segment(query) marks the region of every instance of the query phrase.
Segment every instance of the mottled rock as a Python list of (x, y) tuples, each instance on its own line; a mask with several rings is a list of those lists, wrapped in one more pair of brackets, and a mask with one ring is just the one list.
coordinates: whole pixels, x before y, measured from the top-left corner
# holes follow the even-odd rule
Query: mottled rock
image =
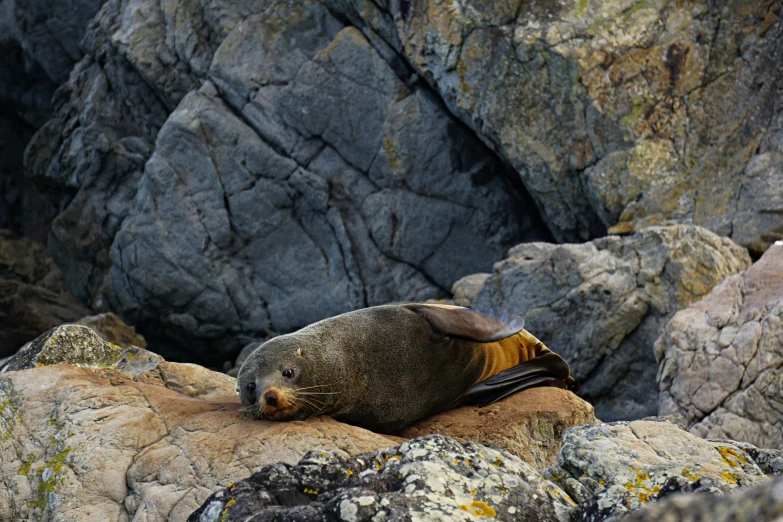
[(709, 442), (694, 436), (665, 420), (648, 420), (589, 425), (571, 428), (566, 431), (557, 466), (547, 470), (543, 476), (562, 486), (578, 484), (589, 492), (572, 515), (572, 521), (597, 522), (612, 516), (619, 516), (642, 507), (671, 491), (702, 491), (720, 494), (766, 482), (768, 478), (747, 453), (731, 442)]
[(20, 238), (9, 232), (0, 230), (0, 356), (6, 356), (14, 353), (26, 342), (57, 325), (75, 321), (91, 313), (69, 293), (61, 273), (47, 253), (45, 247), (29, 240)]
[[(652, 346), (673, 314), (706, 294), (725, 277), (745, 269), (750, 262), (747, 252), (730, 241), (699, 227), (675, 226), (671, 227), (653, 227), (628, 236), (611, 236), (586, 243), (558, 245), (542, 243), (522, 244), (510, 250), (508, 258), (498, 263), (469, 306), (519, 313), (525, 317), (526, 328), (568, 361), (572, 374), (582, 386), (579, 394), (595, 406), (597, 417), (604, 420), (631, 419), (657, 414), (658, 401), (655, 377), (657, 368)], [(465, 294), (459, 281), (455, 286), (455, 296)]]
[[(0, 520), (26, 520), (39, 519), (69, 521), (108, 520), (184, 521), (216, 488), (248, 476), (259, 468), (280, 461), (294, 464), (312, 447), (346, 456), (398, 444), (398, 439), (385, 437), (321, 417), (304, 422), (278, 423), (252, 420), (242, 415), (233, 379), (195, 365), (164, 362), (159, 356), (136, 347), (124, 351), (103, 341), (86, 326), (69, 326), (51, 333), (29, 369), (0, 373), (0, 473), (5, 487), (0, 488)], [(62, 363), (63, 357), (80, 366)]]
[(328, 0), (328, 4), (358, 25), (372, 27), (438, 92), (450, 110), (488, 142), (513, 165), (540, 208), (545, 221), (559, 241), (585, 240), (602, 234), (604, 226), (626, 231), (668, 223), (695, 223), (760, 252), (782, 234), (779, 156), (783, 153), (783, 108), (779, 94), (783, 80), (783, 28), (780, 3), (744, 0), (717, 4), (669, 1), (486, 2), (479, 0), (444, 3), (438, 0), (377, 2), (366, 0)]
[(655, 345), (656, 355), (659, 361), (660, 410), (662, 414), (677, 414), (683, 416), (693, 433), (704, 437), (740, 440), (762, 447), (783, 448), (783, 414), (780, 407), (783, 378), (780, 367), (783, 362), (783, 242), (771, 246), (760, 260), (743, 273), (728, 278), (700, 301), (674, 315)]
[(626, 522), (777, 522), (783, 514), (783, 477), (779, 477), (764, 484), (720, 498), (712, 494), (698, 495), (676, 495), (666, 498), (653, 507), (632, 514), (622, 519)]
[(143, 336), (137, 333), (135, 328), (126, 324), (114, 313), (107, 313), (85, 317), (76, 322), (76, 324), (87, 326), (93, 330), (105, 341), (119, 346), (125, 348), (132, 346), (146, 348), (147, 344)]
[(564, 430), (568, 427), (598, 422), (593, 414), (593, 407), (570, 392), (559, 388), (541, 387), (526, 390), (486, 407), (481, 408), (468, 406), (447, 411), (419, 421), (397, 433), (400, 437), (411, 438), (432, 434), (440, 434), (464, 443), (469, 441), (512, 453), (536, 468), (541, 470), (555, 464)]
[(189, 518), (189, 522), (204, 522), (252, 520), (265, 521), (293, 521), (340, 520), (359, 522), (367, 521), (440, 520), (467, 521), (486, 517), (502, 521), (566, 521), (574, 503), (563, 490), (542, 478), (533, 468), (515, 456), (472, 443), (460, 444), (449, 438), (435, 435), (411, 440), (391, 449), (346, 458), (331, 452), (311, 451), (295, 466), (278, 464), (266, 467), (244, 480), (217, 491)]

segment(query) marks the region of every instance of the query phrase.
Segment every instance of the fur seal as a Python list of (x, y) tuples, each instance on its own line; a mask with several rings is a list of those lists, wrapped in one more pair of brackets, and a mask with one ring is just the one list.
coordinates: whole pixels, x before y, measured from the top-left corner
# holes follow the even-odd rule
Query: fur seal
[(394, 432), (417, 420), (459, 405), (470, 404), (484, 406), (529, 387), (546, 385), (572, 389), (576, 387), (566, 362), (523, 328), (525, 322), (519, 315), (501, 316), (449, 305), (402, 304), (373, 307), (347, 313), (320, 321), (293, 333), (276, 337), (264, 343), (245, 360), (238, 374), (238, 388), (245, 411), (254, 417), (272, 420), (297, 420), (320, 414), (326, 414), (340, 421), (383, 433)]

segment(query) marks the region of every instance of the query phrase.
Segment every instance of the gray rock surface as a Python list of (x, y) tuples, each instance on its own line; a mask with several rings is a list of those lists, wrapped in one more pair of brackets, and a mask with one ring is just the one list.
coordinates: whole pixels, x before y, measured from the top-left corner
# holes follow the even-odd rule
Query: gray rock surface
[(677, 414), (684, 417), (693, 433), (710, 438), (727, 438), (744, 441), (760, 447), (783, 448), (783, 414), (781, 410), (781, 383), (783, 379), (780, 368), (783, 363), (783, 243), (777, 243), (746, 271), (726, 279), (701, 300), (674, 316), (655, 345), (656, 355), (659, 361), (660, 410), (662, 414)]
[(573, 375), (582, 385), (580, 394), (596, 407), (596, 417), (603, 420), (631, 419), (657, 414), (656, 360), (652, 346), (674, 313), (701, 298), (725, 277), (745, 269), (751, 261), (743, 248), (700, 227), (675, 226), (671, 227), (652, 227), (628, 236), (611, 236), (582, 244), (557, 245), (542, 243), (522, 244), (510, 250), (508, 258), (498, 263), (477, 294), (472, 280), (455, 283), (454, 296), (477, 295), (469, 302), (472, 307), (520, 313), (526, 318), (526, 328), (568, 361)]
[(51, 98), (57, 86), (66, 80), (73, 66), (83, 55), (79, 43), (85, 33), (86, 28), (104, 0), (76, 0), (68, 2), (50, 2), (38, 0), (1, 0), (0, 5), (0, 195), (0, 228), (7, 228), (39, 241), (45, 241), (51, 222), (57, 211), (32, 183), (25, 179), (22, 166), (23, 151), (34, 132), (50, 118), (53, 109)]
[(625, 522), (778, 522), (783, 514), (783, 477), (778, 477), (766, 483), (719, 499), (713, 494), (699, 495), (674, 495), (663, 500), (657, 505), (645, 510), (634, 513), (622, 519)]
[(462, 444), (443, 436), (433, 435), (406, 442), (395, 448), (348, 458), (324, 451), (309, 452), (296, 466), (277, 464), (263, 468), (249, 478), (230, 485), (214, 493), (188, 518), (190, 522), (238, 521), (243, 520), (304, 522), (326, 520), (365, 521), (442, 520), (465, 521), (490, 518), (502, 521), (566, 521), (574, 503), (563, 490), (545, 480), (530, 466), (513, 455), (470, 443)]
[(580, 504), (571, 516), (574, 522), (598, 522), (637, 510), (674, 491), (725, 493), (765, 483), (768, 479), (749, 454), (730, 441), (712, 442), (698, 438), (665, 419), (645, 419), (637, 421), (587, 425), (569, 428), (563, 438), (563, 445), (558, 457), (558, 465), (547, 470), (543, 476), (562, 486)]
[(496, 158), (454, 119), (428, 91), (407, 83), (381, 56), (387, 49), (372, 35), (345, 27), (315, 1), (293, 8), (284, 1), (241, 21), (216, 49), (208, 80), (199, 91), (188, 93), (163, 126), (131, 207), (111, 249), (111, 270), (103, 285), (111, 308), (144, 331), (161, 330), (172, 338), (186, 338), (189, 354), (220, 364), (249, 340), (271, 333), (290, 331), (330, 315), (396, 300), (419, 300), (439, 295), (458, 277), (486, 268), (510, 246), (535, 234), (529, 210), (511, 192)]
[(418, 1), (326, 0), (357, 25), (373, 27), (440, 94), (448, 108), (512, 164), (538, 204), (546, 223), (558, 240), (572, 242), (602, 235), (602, 227), (619, 226), (626, 231), (664, 223), (695, 223), (761, 252), (782, 234), (779, 157), (783, 150), (783, 107), (779, 95), (783, 77), (783, 27), (779, 2), (682, 3), (660, 0), (546, 2)]

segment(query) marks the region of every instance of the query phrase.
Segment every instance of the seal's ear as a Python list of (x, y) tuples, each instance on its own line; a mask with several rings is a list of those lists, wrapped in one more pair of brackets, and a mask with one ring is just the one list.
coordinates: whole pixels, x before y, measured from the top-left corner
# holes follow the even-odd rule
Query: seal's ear
[(426, 320), (435, 331), (444, 335), (482, 343), (494, 342), (514, 335), (522, 330), (524, 326), (524, 320), (521, 316), (504, 314), (500, 316), (471, 309), (443, 305), (405, 304), (404, 307)]

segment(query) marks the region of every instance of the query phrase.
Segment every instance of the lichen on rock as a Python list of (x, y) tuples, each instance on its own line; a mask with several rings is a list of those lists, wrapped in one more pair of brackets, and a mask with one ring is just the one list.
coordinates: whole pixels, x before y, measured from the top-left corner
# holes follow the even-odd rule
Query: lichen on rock
[(349, 458), (319, 451), (310, 452), (296, 465), (276, 465), (265, 467), (247, 479), (230, 485), (214, 493), (188, 520), (192, 522), (226, 522), (244, 520), (314, 520), (333, 519), (357, 522), (411, 520), (442, 520), (465, 521), (489, 519), (504, 521), (526, 520), (567, 522), (575, 503), (562, 489), (542, 478), (532, 467), (513, 455), (471, 443), (461, 444), (445, 436), (432, 435), (405, 442), (397, 447), (374, 453), (365, 453)]

